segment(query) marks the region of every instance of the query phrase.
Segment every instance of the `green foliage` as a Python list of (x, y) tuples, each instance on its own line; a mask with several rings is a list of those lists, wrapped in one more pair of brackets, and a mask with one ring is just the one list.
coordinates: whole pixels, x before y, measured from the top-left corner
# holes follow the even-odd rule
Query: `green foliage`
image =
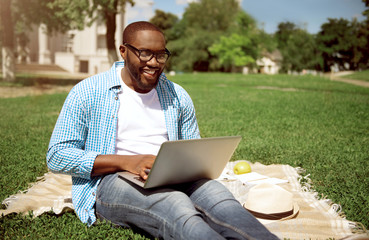
[[(318, 35), (318, 44), (321, 52), (322, 52), (324, 60), (324, 69), (329, 72), (331, 65), (338, 64), (340, 69), (356, 69), (357, 69), (361, 61), (366, 68), (368, 58), (363, 50), (367, 48), (369, 32), (365, 23), (359, 23), (355, 20), (351, 22), (345, 19), (339, 18), (341, 19), (328, 19), (329, 21), (321, 26), (321, 30)], [(344, 64), (349, 64), (348, 68)]]
[(189, 28), (191, 27), (205, 31), (211, 31), (209, 32), (219, 31), (223, 32), (227, 31), (229, 27), (234, 21), (234, 13), (238, 13), (239, 7), (237, 1), (233, 0), (200, 0), (199, 3), (195, 2), (190, 3), (185, 12), (183, 18), (187, 19)]
[(180, 28), (175, 26), (171, 34), (171, 38), (168, 43), (168, 47), (173, 53), (171, 61), (175, 70), (189, 71), (196, 70), (205, 71), (211, 69), (212, 66), (216, 66), (216, 60), (207, 49), (213, 44), (235, 24), (235, 16), (239, 9), (237, 1), (233, 0), (200, 0), (202, 1), (190, 3), (185, 12), (182, 19), (175, 25), (180, 26)]
[(51, 0), (47, 1), (41, 0), (14, 0), (13, 8), (12, 11), (14, 16), (16, 33), (22, 48), (28, 40), (27, 35), (26, 37), (27, 30), (36, 25), (44, 24), (47, 28), (46, 31), (48, 34), (59, 33), (64, 33), (70, 30), (81, 30), (86, 26), (90, 25), (98, 19), (103, 21), (106, 26), (106, 45), (108, 49), (108, 56), (110, 63), (118, 60), (115, 47), (116, 15), (118, 11), (122, 11), (127, 3), (134, 5), (134, 0), (88, 0)]
[(155, 15), (150, 20), (150, 22), (158, 27), (164, 32), (165, 32), (173, 27), (179, 20), (177, 16), (171, 13), (167, 13), (158, 9), (155, 10)]
[[(261, 56), (272, 52), (277, 48), (283, 56), (282, 67), (282, 72), (293, 71), (300, 71), (307, 69), (330, 71), (330, 67), (337, 64), (341, 70), (346, 69), (365, 69), (369, 67), (369, 42), (369, 21), (359, 22), (355, 19), (351, 21), (343, 19), (329, 19), (329, 22), (322, 25), (322, 30), (317, 36), (309, 33), (292, 22), (280, 22), (274, 37), (256, 28), (256, 21), (248, 14), (239, 8), (236, 2), (232, 0), (204, 0), (190, 4), (181, 20), (165, 33), (169, 36), (168, 46), (173, 53), (168, 69), (185, 71), (198, 70), (202, 71), (213, 70), (227, 71), (243, 64), (250, 64)], [(239, 40), (244, 37), (246, 39), (236, 42), (232, 36)], [(233, 59), (229, 56), (237, 52)], [(366, 16), (367, 10), (362, 13)], [(362, 0), (367, 4), (368, 0)]]
[(65, 32), (71, 29), (76, 29), (80, 30), (84, 28), (86, 21), (86, 16), (88, 16), (89, 4), (89, 0), (70, 1), (62, 0), (58, 1), (28, 0), (15, 0), (13, 6), (14, 17), (18, 31), (24, 31), (29, 28), (34, 24), (38, 25), (45, 24), (49, 33), (56, 32)]
[[(177, 16), (171, 13), (167, 13), (160, 10), (155, 10), (155, 15), (150, 20), (150, 22), (157, 26), (164, 32), (167, 42), (178, 38), (178, 36), (182, 35), (182, 33), (178, 33), (179, 30), (179, 32), (183, 31), (182, 26), (183, 25), (178, 24), (179, 20)], [(169, 58), (169, 60), (166, 64), (166, 69), (172, 69), (172, 58)], [(171, 49), (171, 51), (172, 55), (173, 55), (177, 52)]]
[(368, 8), (362, 13), (367, 19), (366, 20), (368, 24), (369, 22), (369, 0), (362, 0), (362, 2), (364, 2), (366, 7)]
[(321, 30), (316, 36), (312, 35), (301, 29), (293, 23), (289, 22), (283, 22), (278, 25), (278, 30), (275, 35), (278, 43), (278, 48), (281, 52), (283, 56), (282, 71), (287, 72), (288, 70), (297, 71), (304, 69), (310, 69), (330, 71), (332, 66), (337, 65), (340, 70), (366, 69), (369, 65), (369, 56), (365, 53), (369, 52), (369, 22), (359, 22), (355, 19), (351, 21), (342, 19), (330, 19), (321, 26)]
[[(217, 57), (219, 61), (219, 66), (216, 66), (217, 68), (222, 67), (226, 71), (235, 67), (250, 66), (254, 65), (255, 62), (259, 55), (260, 49), (272, 49), (267, 34), (261, 31), (257, 30), (255, 20), (245, 12), (239, 9), (234, 21), (230, 26), (227, 33), (222, 36), (212, 45), (208, 48), (211, 54)], [(265, 42), (261, 36), (265, 36)]]
[(275, 35), (277, 41), (278, 47), (283, 57), (282, 66), (281, 72), (295, 71), (300, 72), (304, 69), (310, 69), (321, 70), (323, 67), (323, 60), (320, 55), (320, 51), (318, 49), (315, 36), (309, 33), (305, 30), (298, 28), (294, 23), (288, 22), (283, 22), (278, 25), (278, 29)]
[(263, 49), (274, 50), (272, 37), (261, 31), (256, 28), (256, 21), (248, 14), (239, 8), (237, 1), (231, 0), (202, 0), (202, 1), (191, 3), (184, 14), (183, 18), (168, 31), (168, 47), (173, 54), (170, 61), (170, 69), (185, 71), (198, 70), (202, 71), (213, 70), (219, 70), (228, 71), (233, 70), (237, 67), (253, 64)]
[(246, 34), (251, 33), (256, 30), (256, 20), (250, 15), (244, 11), (243, 10), (239, 10), (236, 15), (235, 20), (231, 25), (230, 32), (235, 32), (241, 34), (248, 35)]
[(210, 55), (208, 49), (208, 47), (212, 45), (215, 39), (219, 37), (219, 33), (215, 32), (198, 31), (194, 28), (185, 30), (185, 35), (190, 37), (185, 37), (174, 41), (168, 42), (167, 48), (174, 54), (170, 57), (174, 66), (172, 67), (176, 70), (189, 71), (196, 70), (200, 70), (205, 71), (209, 69), (210, 61)]
[(323, 66), (322, 65), (322, 59), (318, 50), (316, 43), (315, 37), (304, 30), (298, 29), (293, 33), (289, 36), (286, 43), (286, 47), (282, 50), (284, 66), (288, 65), (287, 69), (290, 70), (300, 72), (304, 69), (312, 69), (321, 70)]
[(209, 46), (209, 51), (214, 55), (218, 57), (221, 64), (226, 67), (237, 66), (245, 66), (256, 61), (252, 56), (248, 55), (244, 49), (252, 48), (251, 40), (244, 36), (239, 35), (234, 32), (231, 36), (227, 37), (221, 36), (219, 42), (214, 44), (210, 48)]
[(259, 51), (260, 53), (265, 52), (271, 53), (277, 49), (278, 45), (278, 44), (273, 34), (269, 34), (264, 31), (265, 30), (260, 30), (257, 35), (256, 42), (258, 44), (255, 44), (259, 47)]
[(298, 28), (294, 23), (287, 21), (286, 22), (282, 22), (278, 24), (278, 29), (275, 34), (279, 50), (280, 49), (285, 49), (287, 45), (288, 46), (287, 42), (291, 35), (298, 30)]
[[(126, 4), (129, 3), (133, 6), (135, 2), (132, 0), (93, 0), (89, 7), (88, 11), (90, 19), (90, 24), (97, 19), (102, 18), (105, 24), (106, 28), (106, 46), (108, 51), (108, 55), (109, 63), (113, 64), (114, 62), (119, 60), (116, 51), (115, 41), (116, 23), (116, 16), (119, 11), (124, 11)], [(90, 3), (92, 1), (86, 0)]]

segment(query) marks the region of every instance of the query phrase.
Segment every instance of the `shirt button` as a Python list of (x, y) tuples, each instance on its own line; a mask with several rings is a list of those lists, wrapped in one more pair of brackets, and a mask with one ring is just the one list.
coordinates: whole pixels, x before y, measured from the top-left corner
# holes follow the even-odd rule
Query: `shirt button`
[(95, 196), (95, 192), (93, 192), (92, 195)]
[(116, 95), (115, 100), (118, 100), (118, 97)]

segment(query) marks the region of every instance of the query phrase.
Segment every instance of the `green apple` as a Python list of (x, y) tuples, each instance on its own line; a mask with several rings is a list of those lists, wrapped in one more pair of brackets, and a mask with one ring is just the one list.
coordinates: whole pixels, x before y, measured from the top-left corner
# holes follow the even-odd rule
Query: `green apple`
[(248, 162), (245, 161), (241, 161), (239, 162), (235, 165), (233, 171), (234, 169), (234, 173), (238, 175), (241, 174), (250, 173), (251, 171), (251, 167), (248, 163)]

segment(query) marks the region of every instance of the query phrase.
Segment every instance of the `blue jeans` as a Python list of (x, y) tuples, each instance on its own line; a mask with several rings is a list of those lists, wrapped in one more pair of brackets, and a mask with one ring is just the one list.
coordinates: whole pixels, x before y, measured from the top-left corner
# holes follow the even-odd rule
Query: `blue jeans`
[(241, 205), (226, 188), (219, 182), (212, 180), (201, 180), (191, 183), (181, 184), (168, 187), (149, 189), (144, 189), (128, 181), (122, 179), (115, 174), (111, 174), (104, 177), (98, 187), (96, 202), (96, 212), (99, 218), (105, 219), (113, 224), (125, 227), (139, 228), (156, 238), (173, 239), (187, 239), (191, 240), (200, 239), (279, 239), (271, 233), (261, 224), (246, 210)]

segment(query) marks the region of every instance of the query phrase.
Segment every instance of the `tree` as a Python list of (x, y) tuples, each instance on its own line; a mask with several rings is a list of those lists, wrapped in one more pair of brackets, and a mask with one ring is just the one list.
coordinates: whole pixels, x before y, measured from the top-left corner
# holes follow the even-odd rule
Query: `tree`
[(54, 32), (64, 32), (70, 29), (82, 29), (84, 25), (85, 11), (88, 7), (88, 1), (53, 1), (31, 0), (1, 0), (1, 19), (2, 27), (3, 59), (2, 63), (3, 67), (3, 78), (8, 81), (11, 81), (15, 79), (15, 51), (14, 47), (15, 43), (15, 36), (20, 38), (22, 45), (26, 39), (25, 31), (33, 24), (39, 25), (43, 23), (46, 24), (49, 33)]
[(277, 49), (278, 44), (273, 34), (269, 34), (267, 33), (263, 30), (259, 30), (257, 36), (256, 42), (258, 43), (259, 51), (260, 52), (268, 52), (270, 53)]
[[(165, 34), (165, 35), (167, 42), (176, 39), (176, 32), (174, 27), (178, 22), (179, 20), (177, 16), (171, 13), (167, 13), (163, 11), (159, 10), (155, 10), (155, 14), (150, 20), (150, 22), (159, 27)], [(169, 58), (168, 62), (166, 64), (166, 69), (171, 69), (172, 67), (172, 59), (174, 58)]]
[(369, 0), (362, 0), (367, 8), (362, 14), (366, 17), (366, 20), (362, 22), (359, 32), (359, 36), (363, 41), (365, 38), (366, 44), (362, 44), (362, 48), (360, 49), (363, 54), (363, 56), (361, 61), (359, 64), (359, 68), (369, 68), (369, 39)]
[(177, 16), (171, 13), (167, 13), (163, 11), (157, 9), (156, 11), (155, 9), (155, 15), (150, 20), (150, 22), (158, 27), (167, 35), (167, 33), (166, 32), (172, 28), (179, 20)]
[(366, 17), (366, 21), (368, 24), (369, 20), (369, 0), (362, 0), (362, 1), (365, 5), (367, 8), (368, 9), (364, 10), (362, 14)]
[(209, 47), (209, 51), (215, 56), (219, 59), (219, 64), (223, 69), (227, 71), (230, 69), (233, 71), (238, 67), (246, 66), (246, 65), (250, 66), (254, 64), (260, 52), (262, 45), (259, 41), (260, 39), (258, 35), (262, 33), (256, 27), (256, 21), (247, 13), (240, 9), (236, 15), (235, 20), (231, 22), (230, 26), (228, 30), (219, 40)]
[(168, 47), (173, 54), (172, 56), (173, 68), (179, 70), (192, 71), (190, 70), (205, 71), (215, 68), (217, 59), (211, 54), (208, 48), (220, 38), (224, 34), (229, 31), (232, 24), (234, 23), (236, 14), (239, 10), (238, 2), (234, 0), (201, 0), (198, 2), (193, 2), (187, 7), (182, 19), (175, 25), (171, 31), (171, 36), (175, 39), (168, 41)]
[[(109, 62), (112, 63), (118, 60), (115, 43), (116, 19), (117, 12), (124, 11), (127, 2), (133, 6), (135, 4), (133, 0), (74, 0), (70, 1), (62, 0), (53, 0), (49, 1), (37, 0), (30, 0), (35, 1), (41, 6), (46, 6), (45, 13), (40, 15), (44, 17), (39, 20), (40, 23), (44, 23), (47, 27), (49, 32), (55, 31), (56, 32), (65, 32), (72, 29), (83, 29), (86, 25), (90, 25), (99, 18), (104, 21), (106, 28), (106, 32), (105, 36)], [(87, 15), (90, 19), (85, 19)], [(28, 0), (21, 0), (26, 1)]]
[(240, 35), (234, 32), (230, 37), (220, 36), (220, 41), (216, 43), (209, 47), (209, 51), (214, 55), (215, 55), (219, 58), (220, 64), (226, 68), (233, 68), (234, 66), (238, 67), (245, 66), (256, 61), (252, 56), (248, 55), (246, 49), (251, 47), (251, 41), (249, 38)]
[(359, 33), (361, 28), (361, 24), (356, 21), (351, 22), (345, 19), (339, 18), (341, 19), (329, 19), (328, 23), (324, 23), (321, 27), (321, 30), (318, 34), (318, 41), (319, 47), (322, 52), (323, 57), (324, 61), (324, 71), (330, 71), (331, 66), (336, 65), (341, 69), (357, 69), (360, 61), (361, 63), (363, 56), (368, 53), (364, 53), (359, 49), (363, 49), (367, 43), (367, 40), (365, 34), (361, 35), (361, 37)]
[(305, 30), (297, 26), (294, 23), (286, 21), (288, 22), (282, 22), (278, 24), (278, 29), (275, 34), (275, 38), (277, 42), (277, 46), (281, 53), (283, 58), (280, 72), (296, 71), (299, 72), (305, 69), (311, 69), (320, 70), (322, 69), (323, 61), (321, 54), (317, 46), (316, 39), (315, 35), (309, 33)]
[[(108, 51), (108, 59), (111, 64), (119, 59), (116, 52), (115, 40), (116, 22), (116, 16), (119, 11), (124, 11), (125, 7), (127, 3), (131, 4), (132, 6), (136, 3), (132, 0), (92, 0), (92, 5), (90, 9), (89, 8), (90, 17), (97, 16), (102, 16), (107, 30), (106, 35), (106, 43)], [(95, 20), (92, 18), (93, 19), (90, 23)], [(74, 0), (77, 1), (79, 0)]]
[(287, 44), (287, 42), (291, 34), (295, 33), (298, 29), (298, 28), (294, 23), (287, 21), (286, 22), (282, 22), (278, 24), (278, 29), (275, 34), (276, 40), (277, 40), (278, 48), (281, 50), (285, 48)]
[(0, 4), (1, 12), (2, 35), (2, 65), (3, 77), (4, 81), (15, 81), (15, 69), (14, 46), (14, 38), (13, 21), (11, 9), (11, 0), (1, 0)]
[[(58, 33), (64, 33), (70, 30), (82, 30), (86, 25), (90, 25), (95, 21), (100, 18), (104, 21), (107, 29), (106, 36), (106, 43), (108, 50), (108, 56), (110, 63), (118, 60), (115, 44), (116, 14), (120, 11), (124, 11), (126, 3), (134, 5), (134, 0), (128, 0), (50, 0), (46, 1), (42, 0), (12, 0), (1, 0), (1, 13), (3, 33), (3, 43), (6, 43), (8, 47), (14, 55), (14, 38), (10, 40), (11, 36), (14, 36), (14, 31), (11, 35), (11, 30), (18, 32), (20, 37), (25, 38), (24, 32), (33, 25), (38, 26), (42, 24), (46, 26), (48, 34)], [(12, 58), (7, 57), (8, 61), (3, 61), (3, 65)], [(14, 76), (14, 67), (11, 71)], [(9, 45), (11, 41), (13, 45)]]
[(281, 72), (285, 72), (289, 71), (291, 67), (291, 63), (289, 61), (290, 57), (288, 56), (288, 52), (287, 50), (289, 46), (287, 43), (291, 35), (292, 35), (298, 30), (297, 26), (293, 23), (288, 21), (284, 22), (282, 22), (278, 24), (278, 29), (275, 34), (275, 38), (277, 43), (277, 46), (281, 53), (283, 58), (282, 63), (281, 69), (280, 70)]
[(283, 60), (288, 68), (288, 70), (300, 72), (304, 69), (313, 69), (320, 70), (322, 67), (323, 61), (321, 57), (317, 47), (316, 42), (314, 35), (309, 34), (306, 30), (297, 29), (294, 33), (290, 34), (286, 42), (286, 46), (283, 50)]
[(361, 69), (365, 69), (369, 67), (369, 32), (369, 22), (363, 21), (364, 22), (359, 22), (355, 19), (353, 19), (351, 23), (352, 28), (355, 35), (353, 36), (355, 36), (352, 43), (353, 43), (350, 50), (351, 54), (350, 65), (353, 70)]
[(89, 0), (75, 0), (71, 1), (59, 0), (50, 0), (46, 1), (40, 0), (13, 0), (14, 2), (12, 10), (15, 18), (15, 27), (24, 28), (23, 30), (34, 25), (46, 24), (48, 34), (51, 34), (55, 32), (59, 32), (63, 33), (69, 30), (74, 29), (82, 30), (86, 24), (87, 19), (86, 18), (89, 12)]

